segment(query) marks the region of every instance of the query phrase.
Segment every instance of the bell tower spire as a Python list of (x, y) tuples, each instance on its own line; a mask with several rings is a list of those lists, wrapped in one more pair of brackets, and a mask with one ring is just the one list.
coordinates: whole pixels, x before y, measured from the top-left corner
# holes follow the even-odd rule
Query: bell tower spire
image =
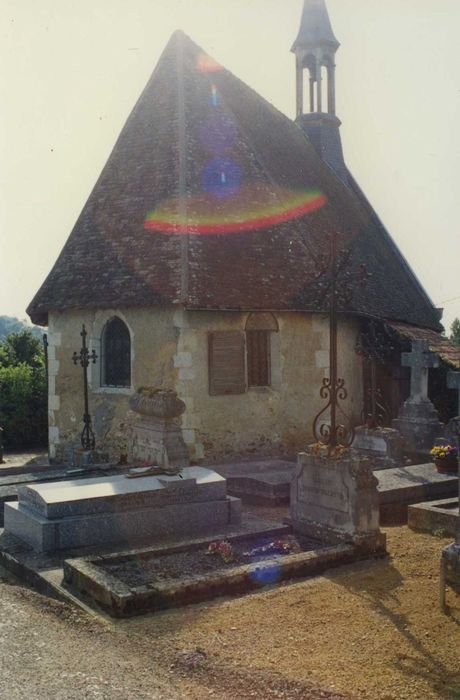
[[(309, 73), (309, 112), (335, 114), (335, 54), (340, 45), (334, 35), (326, 6), (324, 0), (305, 0), (303, 10), (299, 32), (291, 50), (296, 56), (297, 91), (296, 108), (297, 117), (305, 112), (304, 103), (304, 74), (307, 69)], [(325, 91), (323, 83), (327, 79), (327, 88)]]
[(307, 135), (323, 160), (329, 164), (344, 183), (347, 184), (347, 171), (343, 158), (339, 129), (341, 122), (336, 116), (335, 81), (335, 55), (340, 45), (333, 32), (325, 0), (304, 0), (304, 3), (299, 32), (291, 50), (296, 56), (296, 121)]

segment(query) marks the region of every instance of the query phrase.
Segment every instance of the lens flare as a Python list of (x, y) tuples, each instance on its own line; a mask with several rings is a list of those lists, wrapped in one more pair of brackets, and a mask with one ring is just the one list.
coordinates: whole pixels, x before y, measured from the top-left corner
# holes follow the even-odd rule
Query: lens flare
[(223, 70), (223, 67), (213, 58), (207, 54), (203, 52), (198, 55), (196, 62), (196, 67), (199, 72), (204, 73), (214, 73)]
[(213, 107), (217, 107), (219, 103), (219, 98), (217, 88), (215, 85), (212, 85), (211, 92), (211, 99), (212, 105)]
[[(229, 167), (222, 170), (215, 164), (209, 174), (208, 189), (202, 193), (188, 196), (182, 199), (177, 197), (163, 202), (148, 214), (144, 222), (144, 229), (171, 234), (185, 234), (189, 233), (206, 235), (248, 232), (265, 228), (292, 220), (322, 208), (326, 203), (326, 197), (318, 190), (292, 190), (265, 183), (254, 183), (240, 187), (235, 191), (236, 173)], [(234, 189), (234, 195), (229, 191)]]
[(250, 578), (255, 582), (262, 586), (270, 585), (276, 583), (280, 580), (281, 574), (281, 567), (278, 563), (274, 563), (267, 566), (260, 567), (256, 567), (250, 571)]
[(202, 173), (202, 186), (204, 191), (219, 199), (226, 199), (232, 197), (239, 189), (241, 178), (241, 171), (237, 163), (232, 160), (223, 158), (215, 158), (208, 163)]

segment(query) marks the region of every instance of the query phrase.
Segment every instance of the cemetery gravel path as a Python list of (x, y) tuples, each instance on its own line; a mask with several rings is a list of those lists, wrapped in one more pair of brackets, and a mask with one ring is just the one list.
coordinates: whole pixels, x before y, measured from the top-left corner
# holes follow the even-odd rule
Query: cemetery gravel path
[(0, 698), (7, 700), (103, 700), (172, 700), (213, 698), (224, 700), (287, 698), (315, 700), (347, 700), (343, 695), (329, 692), (310, 683), (290, 681), (270, 672), (261, 672), (249, 675), (244, 669), (219, 667), (216, 677), (208, 666), (206, 654), (200, 648), (180, 649), (164, 640), (158, 644), (154, 635), (131, 631), (126, 626), (89, 615), (64, 603), (46, 598), (21, 585), (0, 567)]
[(238, 598), (220, 600), (125, 621), (110, 622), (93, 618), (62, 603), (52, 601), (16, 584), (0, 582), (0, 697), (12, 700), (31, 698), (38, 700), (141, 700), (214, 699), (221, 700), (321, 699), (414, 700), (454, 699), (460, 697), (460, 598), (448, 590), (449, 616), (438, 609), (439, 553), (448, 540), (411, 532), (407, 527), (387, 528), (389, 559), (360, 563), (335, 570), (323, 577), (297, 582)]

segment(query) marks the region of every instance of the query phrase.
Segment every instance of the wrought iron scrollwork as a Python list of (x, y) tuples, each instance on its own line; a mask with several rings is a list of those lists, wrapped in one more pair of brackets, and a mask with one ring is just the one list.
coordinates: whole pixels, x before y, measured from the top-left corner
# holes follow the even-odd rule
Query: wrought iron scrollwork
[[(323, 382), (320, 392), (321, 398), (327, 399), (327, 403), (317, 415), (314, 420), (313, 427), (313, 433), (318, 441), (326, 445), (333, 447), (340, 445), (348, 447), (352, 444), (354, 437), (354, 430), (343, 423), (337, 422), (337, 410), (341, 413), (348, 423), (348, 418), (345, 413), (341, 408), (338, 402), (346, 400), (348, 393), (345, 384), (345, 380), (341, 378), (337, 378), (334, 389), (331, 384), (331, 378), (323, 378)], [(330, 413), (330, 420), (323, 421)]]
[[(317, 289), (319, 288), (323, 303), (328, 301), (329, 313), (329, 376), (323, 380), (319, 395), (328, 402), (316, 416), (313, 422), (313, 432), (315, 439), (332, 449), (340, 445), (348, 448), (352, 443), (354, 438), (354, 429), (349, 418), (339, 403), (346, 400), (348, 394), (344, 378), (338, 377), (337, 352), (337, 320), (338, 308), (346, 307), (351, 301), (356, 288), (365, 284), (369, 276), (364, 265), (360, 265), (357, 270), (350, 270), (351, 249), (337, 250), (337, 232), (332, 232), (328, 238), (328, 253), (323, 255), (316, 268)], [(338, 419), (340, 413), (343, 419)]]

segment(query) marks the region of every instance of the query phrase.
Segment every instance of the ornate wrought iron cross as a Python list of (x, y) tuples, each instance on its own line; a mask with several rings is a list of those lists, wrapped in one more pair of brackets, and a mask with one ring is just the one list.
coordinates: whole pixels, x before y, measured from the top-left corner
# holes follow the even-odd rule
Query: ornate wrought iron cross
[(83, 419), (84, 427), (81, 434), (81, 444), (85, 450), (90, 450), (95, 449), (95, 437), (92, 428), (91, 421), (91, 417), (89, 413), (88, 398), (88, 390), (87, 369), (91, 361), (96, 364), (97, 356), (94, 350), (90, 353), (86, 344), (87, 333), (84, 324), (80, 334), (82, 338), (82, 346), (79, 353), (74, 352), (72, 358), (75, 365), (79, 362), (83, 370), (84, 404), (84, 412)]
[[(323, 379), (320, 391), (320, 397), (328, 401), (323, 409), (318, 413), (313, 422), (313, 432), (315, 439), (332, 449), (340, 445), (348, 448), (352, 443), (354, 438), (354, 429), (350, 424), (350, 420), (339, 403), (346, 399), (348, 394), (344, 379), (338, 376), (337, 345), (338, 307), (348, 305), (351, 301), (357, 284), (363, 286), (369, 276), (364, 265), (360, 265), (356, 271), (349, 270), (349, 265), (351, 254), (350, 249), (338, 250), (338, 241), (337, 232), (328, 235), (328, 250), (324, 256), (316, 258), (317, 269), (316, 276), (321, 293), (322, 302), (328, 302), (329, 310), (329, 376)], [(345, 420), (339, 420), (339, 412)]]

